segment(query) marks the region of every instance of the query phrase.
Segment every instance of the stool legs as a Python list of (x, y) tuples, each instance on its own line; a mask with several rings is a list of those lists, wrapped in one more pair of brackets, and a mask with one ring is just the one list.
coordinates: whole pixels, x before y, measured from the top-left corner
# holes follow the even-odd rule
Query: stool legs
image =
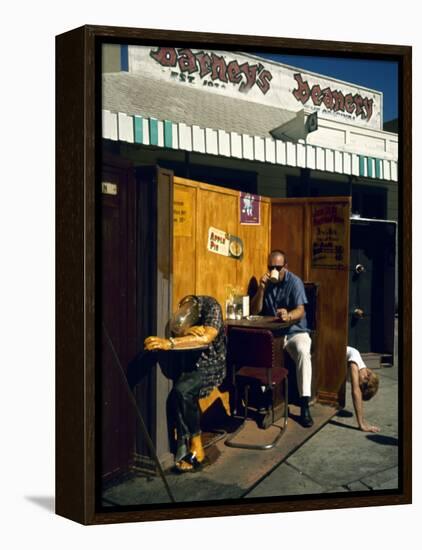
[[(285, 429), (287, 425), (288, 415), (288, 381), (286, 377), (284, 382), (285, 390), (285, 400), (284, 413), (283, 426), (277, 426), (274, 422), (274, 394), (271, 405), (272, 423), (268, 427), (272, 426), (278, 429), (279, 432), (273, 441), (267, 444), (260, 445), (256, 444), (240, 443), (235, 442), (234, 440), (238, 434), (242, 431), (246, 424), (248, 411), (249, 389), (249, 385), (245, 385), (245, 406), (244, 415), (242, 419), (242, 422), (238, 428), (226, 439), (225, 444), (230, 447), (257, 450), (269, 450), (275, 447), (282, 436), (285, 432)], [(235, 393), (236, 405), (237, 403), (237, 390), (235, 385)], [(272, 392), (274, 392), (274, 386), (272, 386)], [(234, 411), (235, 416), (238, 411)]]

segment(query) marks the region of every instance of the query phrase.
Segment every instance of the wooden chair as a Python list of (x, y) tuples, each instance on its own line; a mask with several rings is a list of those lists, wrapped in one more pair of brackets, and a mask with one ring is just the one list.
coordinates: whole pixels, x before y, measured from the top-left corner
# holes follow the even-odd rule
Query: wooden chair
[[(265, 450), (273, 448), (278, 442), (285, 431), (288, 415), (288, 398), (287, 369), (283, 367), (283, 338), (275, 336), (270, 330), (260, 329), (231, 327), (228, 334), (228, 365), (231, 370), (234, 389), (234, 416), (237, 412), (239, 387), (243, 390), (244, 406), (243, 420), (239, 427), (224, 441), (227, 446), (246, 449)], [(271, 423), (264, 427), (274, 426), (280, 430), (273, 441), (267, 444), (261, 445), (250, 443), (238, 443), (234, 441), (236, 437), (245, 426), (248, 415), (249, 403), (249, 390), (252, 383), (271, 388)], [(282, 383), (284, 387), (284, 421), (281, 427), (274, 424), (275, 419), (274, 410), (275, 394), (276, 388), (280, 388)]]

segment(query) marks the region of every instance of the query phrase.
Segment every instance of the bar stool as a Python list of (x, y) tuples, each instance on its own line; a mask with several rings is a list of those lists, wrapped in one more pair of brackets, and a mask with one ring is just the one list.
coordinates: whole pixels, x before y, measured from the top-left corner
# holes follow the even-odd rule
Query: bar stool
[[(239, 393), (238, 387), (242, 381), (247, 383), (242, 384), (244, 403), (244, 414), (241, 425), (226, 439), (225, 444), (230, 447), (259, 450), (268, 450), (274, 448), (283, 434), (287, 425), (288, 411), (288, 370), (282, 366), (283, 342), (283, 337), (277, 337), (270, 330), (262, 329), (231, 327), (228, 336), (228, 364), (231, 369), (235, 403), (234, 417), (236, 416)], [(275, 426), (279, 432), (273, 441), (267, 444), (238, 443), (233, 441), (245, 426), (247, 421), (249, 404), (249, 386), (248, 379), (262, 386), (268, 386), (271, 390), (272, 397), (271, 402), (271, 424), (265, 427)], [(284, 381), (284, 399), (283, 426), (274, 425), (274, 403), (276, 395), (275, 390)]]

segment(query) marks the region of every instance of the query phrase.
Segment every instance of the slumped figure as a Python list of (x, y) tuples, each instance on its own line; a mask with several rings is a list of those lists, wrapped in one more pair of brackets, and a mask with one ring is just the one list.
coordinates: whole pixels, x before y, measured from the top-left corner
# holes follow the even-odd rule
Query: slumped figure
[(177, 434), (177, 448), (175, 458), (175, 466), (181, 472), (193, 471), (202, 466), (205, 459), (205, 453), (202, 443), (200, 424), (200, 414), (198, 400), (211, 392), (214, 387), (222, 383), (226, 373), (226, 343), (222, 313), (220, 305), (213, 297), (188, 295), (182, 299), (176, 312), (170, 322), (170, 330), (175, 337), (163, 338), (152, 336), (145, 339), (144, 346), (148, 351), (190, 348), (209, 346), (201, 353), (200, 358), (189, 362), (185, 360), (183, 369), (174, 384), (172, 392), (173, 401), (175, 406), (175, 419)]

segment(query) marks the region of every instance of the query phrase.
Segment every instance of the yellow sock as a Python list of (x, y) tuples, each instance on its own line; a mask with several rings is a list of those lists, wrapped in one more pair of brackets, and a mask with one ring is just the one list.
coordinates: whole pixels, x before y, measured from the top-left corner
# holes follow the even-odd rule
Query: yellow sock
[(190, 447), (190, 451), (193, 455), (194, 452), (198, 461), (201, 462), (204, 460), (205, 456), (205, 452), (202, 444), (202, 440), (201, 435), (196, 435), (198, 436), (194, 436), (191, 438)]

